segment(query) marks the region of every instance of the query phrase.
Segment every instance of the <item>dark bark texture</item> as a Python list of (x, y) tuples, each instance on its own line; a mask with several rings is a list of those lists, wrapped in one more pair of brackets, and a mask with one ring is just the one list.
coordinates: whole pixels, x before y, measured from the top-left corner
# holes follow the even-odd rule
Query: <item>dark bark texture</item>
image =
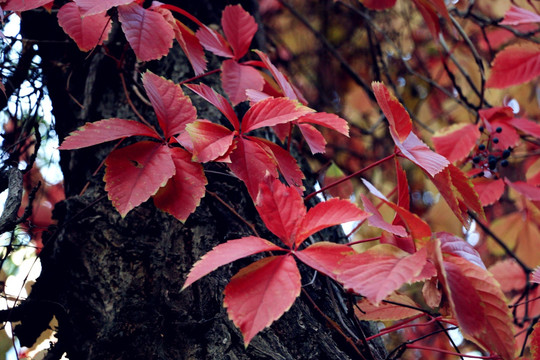
[[(23, 345), (31, 345), (55, 314), (59, 322), (58, 343), (47, 355), (48, 360), (58, 358), (65, 352), (69, 359), (350, 359), (358, 358), (377, 359), (384, 357), (380, 344), (376, 343), (368, 350), (359, 339), (374, 333), (373, 325), (366, 323), (358, 324), (351, 320), (349, 301), (335, 284), (321, 276), (304, 288), (323, 312), (339, 325), (362, 352), (362, 357), (321, 315), (303, 294), (286, 314), (254, 339), (248, 347), (244, 348), (242, 336), (229, 319), (222, 305), (222, 292), (230, 277), (254, 259), (245, 259), (219, 269), (180, 293), (184, 280), (193, 263), (220, 242), (252, 234), (246, 225), (212, 196), (206, 195), (197, 211), (183, 224), (159, 210), (149, 201), (133, 210), (123, 219), (113, 207), (104, 192), (103, 168), (96, 177), (91, 175), (115, 144), (109, 144), (61, 153), (61, 165), (65, 176), (66, 200), (55, 208), (58, 226), (48, 233), (40, 256), (43, 270), (28, 299), (12, 316), (22, 320), (15, 330)], [(177, 82), (193, 75), (185, 56), (176, 46), (165, 59), (144, 64), (136, 64), (117, 27), (108, 46), (109, 53), (119, 58), (125, 53), (126, 60), (119, 69), (116, 63), (99, 48), (89, 55), (79, 52), (58, 27), (55, 16), (42, 11), (23, 13), (22, 28), (24, 38), (37, 40), (46, 85), (53, 103), (57, 132), (61, 139), (82, 124), (110, 117), (136, 119), (126, 100), (119, 74), (124, 74), (130, 97), (145, 117), (152, 122), (155, 118), (152, 109), (141, 101), (133, 90), (134, 85), (142, 91), (140, 75), (146, 68)], [(208, 190), (216, 193), (246, 219), (256, 225), (260, 235), (272, 239), (272, 235), (262, 226), (244, 185), (218, 165), (210, 165)], [(206, 23), (218, 23), (223, 4), (218, 1), (176, 2)], [(220, 113), (205, 102), (192, 97), (201, 118), (220, 119)], [(334, 229), (322, 233), (327, 241), (344, 241), (342, 234)], [(314, 272), (302, 268), (303, 282), (309, 284)], [(217, 86), (217, 76), (203, 79), (208, 85)], [(253, 4), (245, 3), (245, 9), (256, 9)], [(210, 68), (220, 66), (215, 58)], [(88, 181), (87, 189), (79, 196)]]

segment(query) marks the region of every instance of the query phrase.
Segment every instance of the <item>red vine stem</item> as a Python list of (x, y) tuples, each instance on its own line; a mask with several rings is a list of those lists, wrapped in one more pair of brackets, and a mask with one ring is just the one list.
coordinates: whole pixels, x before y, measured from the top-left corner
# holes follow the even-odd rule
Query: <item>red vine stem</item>
[(431, 351), (452, 355), (469, 358), (482, 359), (500, 359), (500, 356), (496, 355), (484, 356), (470, 355), (462, 354), (446, 350), (430, 347), (420, 345), (410, 344), (406, 344), (406, 348), (411, 349), (415, 349)]
[(200, 22), (197, 18), (188, 12), (176, 6), (169, 4), (163, 4), (159, 7), (173, 11), (186, 17), (201, 27), (205, 27), (205, 25)]
[(254, 225), (252, 224), (243, 217), (231, 206), (215, 193), (208, 190), (206, 190), (206, 192), (217, 200), (243, 222), (250, 228), (255, 236), (260, 237), (260, 236), (256, 230)]
[(179, 82), (179, 85), (183, 85), (183, 84), (191, 82), (204, 77), (217, 73), (221, 71), (221, 68), (218, 68), (199, 75), (193, 77), (189, 79)]
[(359, 240), (345, 244), (348, 246), (350, 246), (362, 243), (373, 241), (380, 240), (381, 237), (380, 236), (378, 237), (371, 238)]
[(392, 154), (387, 156), (386, 157), (375, 162), (362, 169), (355, 172), (354, 173), (334, 182), (308, 195), (304, 199), (305, 202), (312, 198), (319, 193), (320, 193), (340, 184), (356, 176), (361, 174), (366, 171), (371, 169), (395, 157), (398, 153), (396, 152)]

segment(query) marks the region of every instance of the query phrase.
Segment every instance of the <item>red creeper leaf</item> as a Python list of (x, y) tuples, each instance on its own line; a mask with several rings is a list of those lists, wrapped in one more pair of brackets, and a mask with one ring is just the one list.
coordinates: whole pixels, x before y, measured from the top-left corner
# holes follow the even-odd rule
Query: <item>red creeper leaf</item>
[(313, 234), (325, 228), (351, 221), (362, 221), (369, 217), (370, 214), (360, 209), (348, 200), (335, 199), (335, 198), (318, 204), (309, 210), (302, 222), (295, 237), (295, 246), (297, 247), (302, 244), (303, 241)]
[(176, 169), (168, 146), (159, 143), (147, 141), (142, 141), (114, 151), (107, 158), (105, 162), (107, 167), (104, 179), (106, 183), (105, 189), (108, 193), (109, 198), (122, 216), (123, 217), (131, 210), (145, 201), (151, 196), (155, 194), (175, 173)]
[(217, 93), (211, 88), (203, 83), (198, 85), (192, 84), (186, 84), (185, 86), (200, 96), (220, 110), (225, 117), (230, 121), (233, 126), (235, 130), (239, 131), (240, 127), (238, 118), (233, 108), (230, 104), (224, 97)]
[(439, 232), (434, 235), (440, 240), (441, 244), (440, 247), (443, 254), (447, 254), (460, 257), (486, 270), (486, 268), (477, 250), (464, 240), (452, 234), (444, 232)]
[(482, 206), (486, 206), (491, 205), (497, 201), (498, 201), (504, 192), (505, 186), (504, 181), (501, 179), (494, 180), (485, 178), (474, 178), (472, 181), (475, 190), (478, 194)]
[(476, 142), (480, 137), (480, 133), (476, 125), (470, 124), (456, 124), (442, 130), (437, 131), (432, 138), (433, 144), (437, 152), (447, 158), (451, 162), (459, 161), (465, 158), (475, 146)]
[(314, 110), (304, 106), (297, 102), (286, 98), (268, 98), (253, 105), (246, 113), (242, 121), (242, 132), (246, 133), (262, 127), (287, 123), (295, 120), (309, 113), (314, 112)]
[(270, 61), (270, 60), (266, 54), (258, 50), (254, 50), (261, 59), (276, 81), (283, 92), (285, 96), (292, 100), (298, 99), (297, 95), (291, 85), (285, 77)]
[(373, 82), (372, 85), (373, 90), (378, 103), (389, 123), (391, 131), (396, 135), (399, 142), (404, 142), (412, 131), (412, 122), (409, 115), (401, 103), (391, 94), (383, 83), (377, 82)]
[(198, 163), (191, 162), (191, 154), (182, 149), (176, 147), (170, 149), (176, 172), (169, 180), (165, 186), (159, 189), (158, 193), (153, 197), (156, 207), (172, 215), (180, 221), (185, 221), (190, 214), (194, 212), (196, 208), (200, 203), (201, 198), (205, 195), (205, 186), (207, 182), (202, 166)]
[(489, 267), (488, 271), (490, 271), (501, 286), (501, 289), (503, 292), (520, 291), (524, 289), (526, 285), (526, 275), (523, 269), (514, 259), (509, 258), (498, 262)]
[(310, 267), (336, 280), (336, 272), (338, 268), (338, 264), (347, 256), (355, 254), (355, 252), (349, 246), (345, 245), (322, 241), (323, 242), (316, 242), (305, 249), (301, 251), (295, 252), (295, 256), (301, 261)]
[(244, 56), (247, 52), (251, 43), (252, 39), (258, 28), (254, 18), (239, 5), (230, 5), (225, 7), (222, 16), (222, 20), (221, 20), (223, 31), (233, 50), (234, 58), (238, 60)]
[(419, 281), (418, 276), (422, 271), (427, 261), (426, 247), (413, 254), (409, 254), (391, 245), (379, 244), (362, 253), (353, 255), (347, 257), (340, 263), (337, 276), (338, 281), (342, 282), (344, 287), (366, 297), (371, 302), (376, 305), (394, 291), (400, 288), (403, 284), (411, 282), (414, 280)]
[(193, 157), (195, 161), (202, 163), (215, 160), (229, 153), (234, 145), (234, 132), (221, 125), (207, 121), (199, 120), (187, 125), (186, 130), (192, 140), (193, 148)]
[(304, 123), (308, 123), (320, 125), (334, 130), (348, 137), (349, 135), (349, 127), (347, 121), (334, 114), (327, 113), (323, 112), (318, 112), (309, 114), (302, 117), (297, 121), (301, 124)]
[(296, 190), (281, 183), (278, 179), (266, 178), (260, 185), (259, 193), (257, 199), (257, 209), (263, 221), (268, 229), (279, 238), (281, 239), (284, 244), (290, 248), (293, 248), (293, 238), (296, 233), (298, 227), (306, 214), (306, 209), (303, 200)]
[(540, 45), (531, 43), (511, 45), (505, 48), (496, 55), (492, 65), (492, 71), (486, 85), (487, 87), (496, 88), (506, 88), (515, 85), (524, 83), (533, 79), (540, 75)]
[[(422, 313), (421, 311), (406, 307), (387, 303), (383, 303), (376, 306), (370, 303), (367, 298), (364, 298), (358, 302), (355, 308), (355, 314), (358, 319), (365, 321), (388, 321), (405, 319)], [(386, 298), (389, 300), (396, 303), (407, 305), (412, 307), (419, 308), (420, 306), (407, 296), (402, 294), (392, 293)]]
[(499, 24), (506, 25), (516, 25), (523, 24), (540, 22), (540, 15), (537, 14), (512, 4), (509, 10), (506, 12), (503, 21)]
[(445, 274), (443, 286), (449, 297), (460, 327), (465, 337), (472, 340), (488, 350), (499, 355), (503, 360), (514, 360), (516, 346), (512, 326), (512, 318), (504, 297), (499, 285), (494, 279), (490, 273), (465, 259), (454, 256), (449, 256), (444, 259), (443, 265)]
[(242, 65), (233, 60), (225, 60), (222, 64), (222, 68), (221, 77), (223, 89), (224, 89), (233, 105), (236, 105), (241, 102), (247, 100), (246, 90), (251, 89), (259, 91), (263, 90), (264, 81), (263, 77), (257, 70), (250, 66)]
[(201, 75), (206, 71), (207, 67), (207, 61), (205, 57), (203, 48), (198, 39), (192, 31), (182, 23), (177, 20), (176, 23), (177, 27), (174, 27), (175, 37), (184, 52), (188, 58), (193, 68), (195, 75)]
[(294, 258), (289, 255), (283, 255), (264, 258), (242, 269), (231, 279), (224, 292), (224, 303), (230, 318), (243, 334), (246, 347), (255, 335), (280, 317), (291, 307), (301, 290), (301, 278)]
[(534, 201), (540, 201), (540, 187), (534, 186), (522, 181), (511, 182), (505, 177), (505, 183), (522, 195), (528, 199)]
[(361, 194), (361, 198), (366, 211), (372, 214), (368, 220), (370, 226), (373, 226), (389, 232), (395, 235), (403, 237), (407, 236), (407, 233), (404, 227), (400, 225), (392, 225), (386, 222), (383, 218), (381, 214), (371, 201), (365, 195)]
[[(314, 127), (308, 124), (304, 123), (299, 123), (298, 126), (311, 151), (313, 154), (320, 153), (325, 153), (326, 141), (322, 134)], [(279, 125), (275, 127), (279, 127)]]
[(119, 139), (131, 136), (148, 136), (158, 139), (160, 138), (154, 130), (143, 124), (135, 121), (115, 118), (101, 120), (93, 123), (87, 123), (69, 135), (58, 149), (63, 150), (71, 150), (96, 145), (105, 142)]
[(234, 174), (240, 178), (245, 183), (249, 193), (253, 199), (257, 199), (259, 185), (263, 180), (268, 172), (272, 178), (278, 178), (277, 164), (271, 155), (271, 150), (261, 144), (239, 137), (236, 150), (230, 156), (232, 162), (228, 165)]
[(2, 11), (9, 11), (20, 12), (35, 9), (45, 5), (51, 2), (51, 0), (8, 0), (6, 4), (1, 4)]
[(93, 15), (82, 17), (79, 7), (74, 3), (70, 2), (62, 6), (58, 12), (58, 23), (70, 37), (74, 40), (81, 51), (89, 51), (101, 44), (107, 39), (112, 26), (109, 18), (104, 12)]
[(182, 132), (187, 124), (194, 122), (197, 118), (196, 108), (193, 106), (189, 97), (185, 96), (180, 86), (149, 71), (142, 75), (144, 87), (151, 102), (158, 119), (160, 126), (163, 130), (166, 139)]
[(161, 13), (154, 11), (150, 9), (146, 9), (136, 3), (132, 3), (128, 5), (123, 5), (118, 7), (118, 15), (124, 32), (127, 39), (139, 60), (146, 61), (158, 59), (167, 54), (172, 45), (172, 42), (175, 36), (174, 31), (170, 24)]
[(135, 1), (133, 0), (74, 0), (76, 4), (80, 7), (82, 16), (87, 16), (105, 12), (111, 8), (117, 6), (129, 4)]
[(275, 245), (269, 241), (258, 237), (250, 236), (239, 239), (230, 240), (215, 247), (194, 264), (190, 272), (182, 289), (183, 290), (199, 279), (210, 273), (219, 267), (248, 256), (267, 251), (279, 251), (283, 249)]
[(234, 57), (233, 53), (227, 42), (219, 33), (205, 25), (197, 30), (196, 35), (200, 42), (203, 47), (207, 50), (219, 56), (230, 58)]

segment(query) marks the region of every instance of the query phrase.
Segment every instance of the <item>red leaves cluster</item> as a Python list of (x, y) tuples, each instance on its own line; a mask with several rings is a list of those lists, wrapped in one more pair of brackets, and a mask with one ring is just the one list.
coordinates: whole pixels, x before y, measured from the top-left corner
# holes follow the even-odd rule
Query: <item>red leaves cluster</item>
[(181, 148), (172, 146), (174, 137), (184, 131), (186, 125), (196, 120), (196, 111), (179, 86), (148, 71), (143, 76), (143, 83), (157, 116), (158, 121), (163, 132), (163, 137), (154, 129), (141, 123), (124, 119), (107, 119), (85, 125), (65, 139), (59, 150), (68, 150), (86, 147), (109, 141), (135, 136), (149, 137), (153, 141), (140, 141), (128, 146), (112, 151), (105, 161), (107, 168), (104, 180), (109, 197), (122, 216), (152, 196), (157, 207), (184, 221), (197, 207), (205, 191), (206, 179), (201, 165), (191, 162), (191, 154)]

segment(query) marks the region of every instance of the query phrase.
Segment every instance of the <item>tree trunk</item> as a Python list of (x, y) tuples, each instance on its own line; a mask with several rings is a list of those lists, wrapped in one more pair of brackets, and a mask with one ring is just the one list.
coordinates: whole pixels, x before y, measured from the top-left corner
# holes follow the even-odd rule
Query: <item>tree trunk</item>
[[(303, 293), (287, 313), (244, 348), (242, 336), (227, 316), (222, 304), (224, 287), (234, 273), (254, 259), (246, 259), (221, 268), (180, 293), (186, 276), (194, 262), (219, 243), (252, 234), (248, 226), (216, 198), (207, 194), (196, 211), (184, 224), (159, 210), (149, 201), (133, 210), (123, 219), (113, 207), (104, 192), (103, 167), (96, 176), (91, 176), (115, 144), (108, 143), (88, 149), (61, 152), (61, 165), (65, 178), (66, 199), (54, 209), (58, 224), (45, 238), (44, 248), (40, 255), (43, 270), (28, 300), (19, 307), (22, 323), (15, 328), (22, 345), (30, 346), (54, 315), (59, 321), (58, 342), (48, 354), (49, 359), (59, 358), (65, 352), (69, 359), (343, 359), (362, 358), (354, 348), (360, 349), (366, 359), (383, 358), (382, 344), (376, 343), (368, 349), (360, 339), (373, 334), (373, 326), (367, 323), (358, 324), (352, 321), (350, 299), (345, 298), (337, 285), (320, 275), (305, 290), (321, 310), (347, 333), (347, 338), (335, 330)], [(140, 75), (146, 68), (176, 82), (193, 76), (185, 57), (176, 46), (165, 59), (144, 64), (136, 64), (130, 49), (125, 52), (127, 59), (118, 69), (116, 62), (100, 48), (88, 55), (79, 52), (58, 27), (55, 16), (42, 11), (24, 12), (22, 24), (23, 37), (38, 41), (44, 80), (53, 104), (57, 132), (61, 140), (83, 123), (112, 117), (136, 119), (128, 103), (119, 74), (125, 77), (129, 96), (146, 119), (154, 121), (154, 112), (138, 98), (132, 87), (140, 85)], [(254, 223), (262, 236), (272, 239), (272, 235), (262, 225), (244, 185), (218, 165), (209, 165), (207, 190), (215, 193), (249, 222)], [(218, 2), (199, 1), (187, 9), (206, 22), (217, 22), (221, 12)], [(123, 35), (116, 28), (108, 47), (109, 54), (120, 58), (125, 50)], [(219, 112), (193, 96), (200, 118), (219, 119)], [(344, 242), (343, 234), (334, 228), (323, 233), (326, 240)], [(309, 283), (314, 273), (302, 268), (303, 284)], [(208, 85), (217, 86), (218, 75), (203, 79)], [(210, 68), (220, 66), (214, 58)]]

